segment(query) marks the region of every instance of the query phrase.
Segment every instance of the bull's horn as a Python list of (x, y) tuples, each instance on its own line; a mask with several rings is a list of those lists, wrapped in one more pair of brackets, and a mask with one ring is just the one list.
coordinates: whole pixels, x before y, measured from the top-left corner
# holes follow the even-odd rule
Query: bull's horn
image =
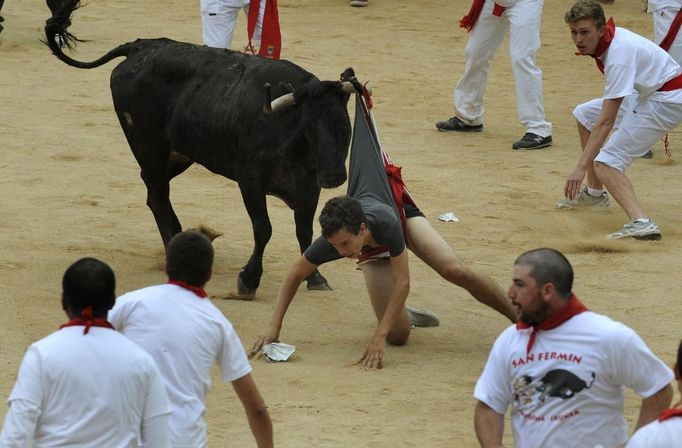
[[(346, 93), (350, 94), (359, 93), (363, 93), (361, 92), (357, 92), (355, 88), (351, 82), (347, 81), (340, 83), (342, 84), (342, 88)], [(372, 91), (370, 87), (366, 86), (364, 86), (370, 96), (372, 95)]]
[(272, 112), (289, 107), (295, 105), (294, 93), (288, 93), (272, 101), (270, 105), (270, 111)]

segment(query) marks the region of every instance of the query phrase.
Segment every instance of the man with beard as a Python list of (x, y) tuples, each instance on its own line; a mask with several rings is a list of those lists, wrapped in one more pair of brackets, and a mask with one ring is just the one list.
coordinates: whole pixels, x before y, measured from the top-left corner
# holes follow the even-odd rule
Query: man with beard
[(523, 253), (514, 263), (512, 284), (507, 295), (517, 310), (519, 321), (501, 334), (494, 344), (483, 372), (476, 385), (474, 395), (478, 400), (475, 412), (475, 430), (482, 447), (501, 447), (504, 428), (504, 416), (508, 407), (512, 405), (511, 418), (515, 447), (622, 446), (628, 439), (627, 425), (622, 413), (624, 406), (624, 388), (628, 387), (643, 398), (637, 428), (654, 420), (670, 404), (672, 397), (671, 383), (673, 372), (656, 357), (632, 329), (605, 316), (590, 312), (572, 291), (573, 270), (565, 256), (554, 249), (542, 248)]

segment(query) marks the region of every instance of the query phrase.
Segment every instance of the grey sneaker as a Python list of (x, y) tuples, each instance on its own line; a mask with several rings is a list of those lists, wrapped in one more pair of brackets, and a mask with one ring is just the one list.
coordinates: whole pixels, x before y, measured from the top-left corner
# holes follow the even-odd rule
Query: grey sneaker
[(435, 327), (439, 326), (439, 320), (436, 316), (429, 312), (425, 310), (417, 308), (408, 305), (404, 305), (408, 313), (412, 327)]
[(612, 240), (631, 237), (640, 240), (660, 240), (662, 236), (660, 229), (653, 220), (642, 222), (634, 219), (629, 222), (620, 230), (614, 233), (607, 235), (607, 239)]
[(358, 7), (366, 7), (368, 4), (368, 0), (351, 0), (350, 3), (351, 6)]
[(549, 147), (552, 143), (552, 136), (543, 137), (533, 133), (527, 132), (523, 137), (512, 145), (512, 149), (517, 150), (521, 149), (530, 150), (539, 149)]
[(474, 125), (470, 125), (466, 123), (456, 116), (454, 116), (446, 120), (437, 122), (436, 127), (439, 131), (446, 132), (452, 131), (463, 132), (481, 132), (483, 128), (483, 124)]
[(564, 199), (557, 202), (555, 207), (558, 209), (564, 209), (585, 208), (604, 209), (610, 207), (610, 200), (607, 192), (605, 191), (598, 197), (594, 197), (588, 194), (586, 185), (575, 199)]

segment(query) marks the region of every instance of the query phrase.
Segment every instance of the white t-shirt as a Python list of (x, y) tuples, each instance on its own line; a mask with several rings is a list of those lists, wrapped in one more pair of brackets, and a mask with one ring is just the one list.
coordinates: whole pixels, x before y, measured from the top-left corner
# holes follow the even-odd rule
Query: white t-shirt
[(663, 84), (681, 74), (682, 70), (675, 60), (665, 51), (652, 41), (623, 28), (616, 27), (614, 36), (608, 48), (601, 58), (604, 63), (605, 89), (603, 99), (611, 99), (624, 97), (634, 94), (639, 94), (640, 98), (646, 98), (653, 101), (675, 103), (682, 103), (682, 89), (663, 92), (657, 91)]
[(211, 369), (214, 362), (220, 367), (223, 381), (230, 382), (237, 380), (252, 371), (241, 342), (232, 325), (210, 300), (200, 298), (192, 292), (176, 285), (165, 284), (145, 288), (128, 293), (118, 298), (108, 317), (113, 326), (153, 356), (158, 366), (165, 383), (173, 411), (170, 418), (171, 435), (174, 447), (196, 447), (206, 446), (206, 426), (203, 416), (205, 411), (204, 398), (211, 384)]
[(484, 370), (476, 385), (474, 396), (500, 414), (505, 414), (508, 406), (512, 406), (511, 417), (515, 446), (524, 448), (543, 447), (571, 447), (592, 448), (600, 444), (606, 447), (618, 446), (627, 442), (627, 426), (623, 416), (624, 406), (624, 387), (630, 388), (643, 397), (650, 397), (669, 383), (673, 377), (673, 372), (653, 354), (634, 331), (620, 323), (592, 312), (583, 312), (551, 330), (537, 332), (531, 351), (526, 353), (531, 329), (517, 330), (515, 326), (508, 327), (495, 341)]
[(679, 448), (682, 444), (682, 416), (676, 416), (663, 421), (655, 420), (637, 430), (627, 443), (626, 448)]
[[(124, 448), (137, 447), (139, 440), (152, 443), (144, 446), (168, 447), (170, 442), (167, 418), (171, 410), (160, 374), (151, 357), (127, 338), (109, 328), (91, 327), (88, 334), (83, 334), (84, 326), (74, 326), (62, 329), (31, 345), (27, 351), (21, 365), (16, 383), (9, 397), (10, 406), (0, 440), (0, 446), (7, 448), (32, 446), (37, 447), (55, 447), (70, 446), (99, 448), (104, 447)], [(162, 434), (158, 433), (158, 425), (152, 434), (146, 434), (144, 428), (148, 422), (154, 420), (162, 425)]]

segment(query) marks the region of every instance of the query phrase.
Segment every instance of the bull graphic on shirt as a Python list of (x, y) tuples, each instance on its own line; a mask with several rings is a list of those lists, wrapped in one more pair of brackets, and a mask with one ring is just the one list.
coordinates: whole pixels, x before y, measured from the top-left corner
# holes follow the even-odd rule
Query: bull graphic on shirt
[(563, 399), (568, 399), (573, 398), (576, 394), (585, 389), (589, 389), (593, 385), (596, 376), (593, 371), (588, 383), (573, 373), (569, 371), (561, 369), (557, 369), (549, 372), (539, 379), (535, 379), (529, 375), (524, 375), (516, 379), (513, 384), (514, 393), (513, 396), (513, 407), (524, 412), (531, 412), (544, 404), (549, 397), (553, 397)]

